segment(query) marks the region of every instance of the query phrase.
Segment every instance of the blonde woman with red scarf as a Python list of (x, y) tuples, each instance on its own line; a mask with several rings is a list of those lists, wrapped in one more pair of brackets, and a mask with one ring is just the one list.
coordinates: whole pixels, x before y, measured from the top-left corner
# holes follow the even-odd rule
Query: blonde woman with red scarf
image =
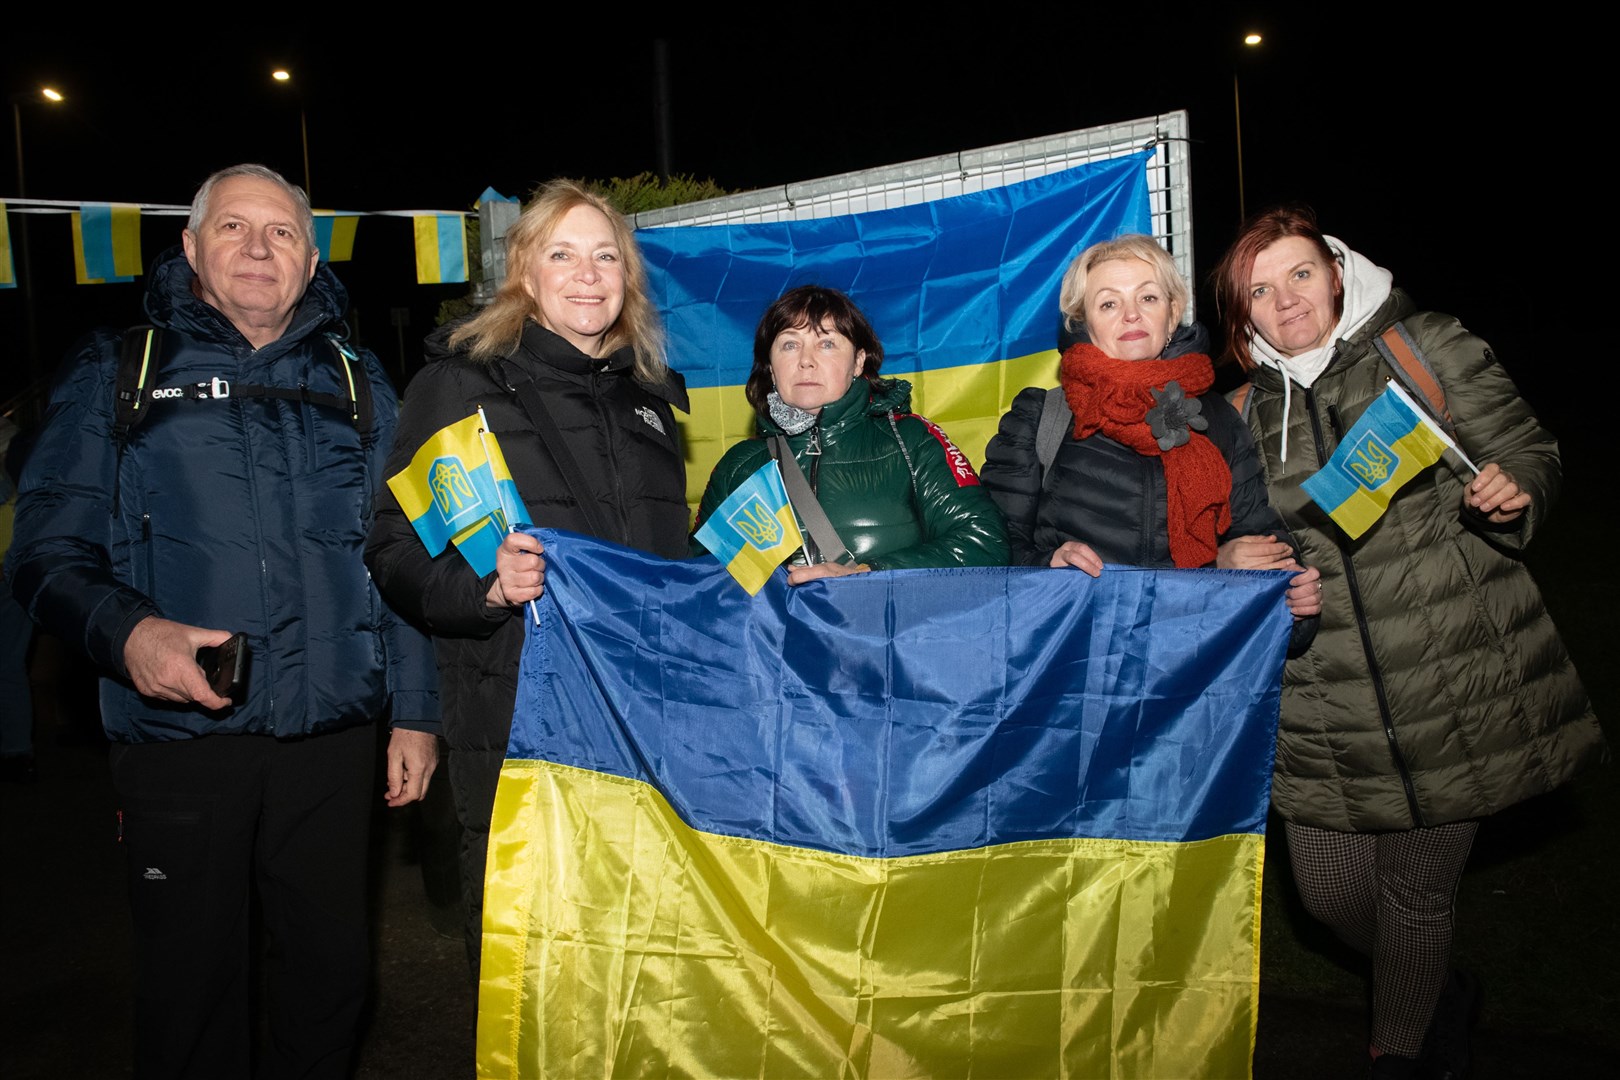
[[(1105, 563), (1150, 567), (1277, 568), (1297, 571), (1287, 601), (1297, 620), (1320, 612), (1319, 573), (1299, 566), (1291, 538), (1269, 503), (1248, 429), (1224, 399), (1212, 391), (1214, 377), (1203, 327), (1180, 324), (1190, 292), (1165, 251), (1148, 236), (1129, 235), (1086, 248), (1065, 273), (1059, 298), (1065, 326), (1078, 339), (1061, 358), (1060, 392), (1033, 388), (1020, 392), (988, 447), (982, 482), (1006, 516), (1014, 565), (1071, 567), (1099, 577)], [(1295, 634), (1296, 648), (1309, 641), (1310, 623)]]

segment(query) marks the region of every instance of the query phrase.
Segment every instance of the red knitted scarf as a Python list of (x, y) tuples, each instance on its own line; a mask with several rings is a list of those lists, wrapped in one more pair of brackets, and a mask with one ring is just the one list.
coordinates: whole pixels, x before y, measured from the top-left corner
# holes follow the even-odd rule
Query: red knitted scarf
[(1187, 354), (1171, 360), (1116, 360), (1087, 342), (1073, 345), (1062, 358), (1060, 381), (1075, 417), (1074, 434), (1079, 439), (1098, 432), (1144, 455), (1162, 456), (1167, 493), (1167, 518), (1169, 549), (1176, 567), (1202, 567), (1215, 561), (1219, 536), (1230, 527), (1231, 470), (1217, 447), (1203, 434), (1192, 430), (1188, 442), (1163, 452), (1144, 417), (1156, 405), (1151, 390), (1162, 390), (1171, 381), (1178, 382), (1189, 400), (1209, 390), (1215, 380), (1210, 359), (1204, 354)]

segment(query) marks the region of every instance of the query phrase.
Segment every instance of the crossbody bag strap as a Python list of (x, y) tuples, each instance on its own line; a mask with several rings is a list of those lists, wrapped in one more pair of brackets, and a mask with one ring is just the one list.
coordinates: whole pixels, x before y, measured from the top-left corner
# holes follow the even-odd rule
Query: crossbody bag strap
[(585, 518), (591, 534), (599, 538), (624, 542), (628, 539), (613, 535), (607, 529), (581, 469), (549, 411), (542, 396), (532, 381), (522, 373), (505, 368), (507, 385), (515, 392), (520, 405), (561, 474), (565, 484)]
[(1052, 465), (1064, 441), (1074, 432), (1074, 415), (1063, 390), (1060, 386), (1049, 389), (1043, 397), (1041, 414), (1038, 421), (1035, 442), (1037, 458), (1041, 468), (1041, 487), (1043, 491), (1048, 489)]
[(822, 557), (818, 560), (849, 564), (855, 560), (827, 516), (802, 472), (785, 437), (778, 435), (768, 440), (771, 455), (778, 462), (789, 501), (810, 533), (810, 537)]

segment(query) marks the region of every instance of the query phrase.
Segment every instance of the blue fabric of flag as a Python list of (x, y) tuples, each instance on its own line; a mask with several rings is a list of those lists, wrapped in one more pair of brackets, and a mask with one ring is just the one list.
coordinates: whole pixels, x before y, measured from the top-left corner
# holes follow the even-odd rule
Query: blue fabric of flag
[(879, 572), (789, 588), (778, 574), (751, 600), (712, 558), (670, 562), (582, 536), (536, 529), (549, 555), (542, 626), (526, 644), (508, 758), (547, 761), (653, 783), (688, 825), (705, 832), (874, 858), (952, 851), (1025, 840), (1081, 837), (1182, 842), (1264, 829), (1283, 663), (1291, 621), (1283, 603), (1287, 573), (1107, 568), (1099, 580), (1070, 570), (999, 568)]
[(834, 217), (770, 224), (642, 229), (636, 234), (649, 268), (651, 292), (665, 319), (671, 360), (692, 388), (741, 385), (749, 372), (754, 328), (767, 306), (788, 289), (808, 282), (845, 290), (867, 315), (885, 346), (884, 373), (896, 374), (991, 362), (1052, 349), (1058, 334), (1058, 292), (1062, 274), (1079, 250), (1126, 232), (1150, 232), (1145, 151), (985, 191), (905, 207)]
[(87, 277), (94, 279), (113, 280), (117, 278), (113, 248), (111, 207), (105, 204), (85, 203), (80, 208), (83, 246)]

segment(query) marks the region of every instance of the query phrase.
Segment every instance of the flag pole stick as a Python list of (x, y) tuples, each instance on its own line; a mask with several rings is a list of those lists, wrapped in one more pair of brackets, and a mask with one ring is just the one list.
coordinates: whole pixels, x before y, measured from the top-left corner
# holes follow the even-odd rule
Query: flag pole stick
[(1477, 476), (1480, 471), (1479, 467), (1469, 458), (1452, 438), (1448, 436), (1427, 409), (1421, 406), (1394, 380), (1387, 380), (1386, 384), (1397, 396), (1420, 420), (1437, 439), (1450, 450)]
[[(506, 521), (508, 533), (517, 531), (516, 516), (507, 502), (505, 491), (494, 474), (493, 463), (485, 437), (488, 432), (488, 422), (482, 405), (476, 407), (479, 420), (478, 436), (486, 461), (491, 470), (491, 477), (497, 496), (501, 503), (501, 511)], [(540, 626), (540, 619), (535, 601), (531, 599), (527, 604), (535, 627)]]

